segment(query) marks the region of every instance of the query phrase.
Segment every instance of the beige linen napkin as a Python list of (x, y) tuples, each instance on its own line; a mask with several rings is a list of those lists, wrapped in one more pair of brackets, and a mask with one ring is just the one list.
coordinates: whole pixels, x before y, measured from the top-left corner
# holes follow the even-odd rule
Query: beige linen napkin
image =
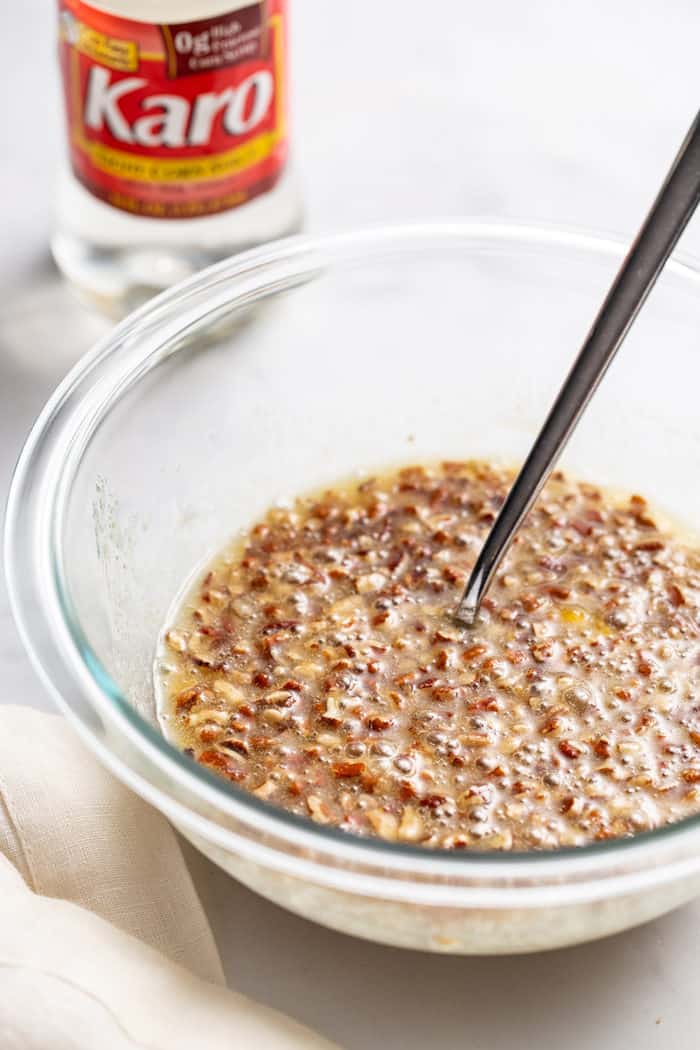
[(328, 1050), (331, 1044), (279, 1014), (223, 987), (223, 973), (213, 937), (173, 832), (166, 820), (104, 770), (60, 717), (11, 705), (0, 707), (0, 1047), (4, 1050), (189, 1050), (201, 1046), (211, 1050)]

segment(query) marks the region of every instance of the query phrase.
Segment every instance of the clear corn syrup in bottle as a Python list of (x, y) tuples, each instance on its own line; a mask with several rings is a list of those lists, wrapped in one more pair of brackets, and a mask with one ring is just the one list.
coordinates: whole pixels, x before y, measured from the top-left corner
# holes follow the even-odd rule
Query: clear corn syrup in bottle
[(83, 292), (109, 312), (118, 315), (150, 295), (229, 254), (297, 230), (301, 216), (300, 197), (289, 160), (286, 100), (287, 43), (287, 0), (95, 0), (59, 0), (59, 51), (66, 112), (66, 151), (58, 181), (52, 251), (61, 271)]

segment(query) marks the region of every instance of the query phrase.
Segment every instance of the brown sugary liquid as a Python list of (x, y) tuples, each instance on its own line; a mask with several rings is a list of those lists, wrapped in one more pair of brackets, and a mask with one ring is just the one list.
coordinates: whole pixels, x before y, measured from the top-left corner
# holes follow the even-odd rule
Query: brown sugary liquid
[(299, 500), (287, 509), (275, 508), (215, 560), (182, 603), (166, 633), (158, 671), (164, 730), (200, 763), (273, 804), (353, 833), (447, 849), (541, 849), (630, 835), (700, 811), (700, 554), (679, 536), (660, 526), (641, 497), (614, 498), (599, 489), (555, 475), (520, 530), (471, 630), (454, 623), (453, 615), (473, 562), (514, 478), (512, 472), (480, 461), (411, 467)]

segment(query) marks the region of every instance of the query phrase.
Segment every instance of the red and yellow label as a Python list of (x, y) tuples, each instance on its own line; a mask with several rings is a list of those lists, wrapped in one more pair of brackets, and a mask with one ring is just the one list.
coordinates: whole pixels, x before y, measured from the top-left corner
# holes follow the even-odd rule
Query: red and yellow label
[(70, 157), (74, 175), (91, 193), (118, 209), (153, 218), (192, 218), (231, 209), (272, 188), (282, 172), (287, 154), (285, 122), (285, 0), (262, 0), (227, 14), (188, 23), (154, 25), (120, 18), (101, 12), (78, 0), (59, 0), (61, 65), (65, 94)]

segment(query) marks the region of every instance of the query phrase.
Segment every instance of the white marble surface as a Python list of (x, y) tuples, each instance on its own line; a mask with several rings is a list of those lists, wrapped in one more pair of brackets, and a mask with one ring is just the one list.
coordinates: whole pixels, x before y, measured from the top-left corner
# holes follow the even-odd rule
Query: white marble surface
[[(700, 100), (700, 11), (695, 0), (592, 0), (583, 6), (558, 0), (494, 0), (490, 3), (355, 0), (347, 4), (296, 0), (293, 12), (294, 123), (297, 161), (305, 188), (308, 227), (316, 230), (369, 222), (474, 214), (510, 216), (632, 233)], [(316, 1026), (347, 1048), (514, 1050), (696, 1048), (700, 1023), (695, 945), (700, 934), (700, 902), (644, 928), (597, 944), (545, 955), (504, 959), (454, 959), (388, 949), (343, 937), (287, 914), (239, 887), (203, 859), (190, 853), (193, 870), (219, 942), (231, 984)], [(77, 304), (51, 268), (47, 248), (52, 170), (60, 129), (53, 65), (53, 2), (25, 0), (0, 8), (0, 84), (3, 100), (3, 140), (0, 176), (0, 492), (4, 494), (24, 434), (49, 392), (68, 367), (107, 327)], [(0, 699), (49, 706), (16, 637), (0, 579)], [(696, 219), (682, 246), (700, 256), (700, 219)]]

